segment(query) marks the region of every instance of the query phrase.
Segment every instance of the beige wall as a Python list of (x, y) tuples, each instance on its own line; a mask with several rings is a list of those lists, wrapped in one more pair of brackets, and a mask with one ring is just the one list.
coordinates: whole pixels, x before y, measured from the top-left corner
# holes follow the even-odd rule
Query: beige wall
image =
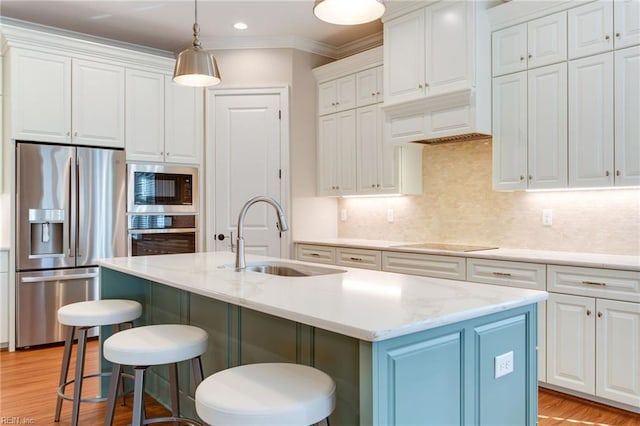
[[(341, 199), (338, 209), (347, 209), (348, 218), (346, 222), (339, 221), (339, 236), (346, 238), (363, 238), (418, 242), (434, 242), (491, 245), (500, 247), (640, 255), (640, 189), (545, 192), (492, 192), (491, 187), (491, 142), (469, 142), (424, 146), (424, 193), (420, 195), (392, 198), (361, 198)], [(542, 209), (553, 209), (553, 226), (543, 226), (541, 222)], [(387, 223), (387, 209), (394, 209), (394, 223)]]

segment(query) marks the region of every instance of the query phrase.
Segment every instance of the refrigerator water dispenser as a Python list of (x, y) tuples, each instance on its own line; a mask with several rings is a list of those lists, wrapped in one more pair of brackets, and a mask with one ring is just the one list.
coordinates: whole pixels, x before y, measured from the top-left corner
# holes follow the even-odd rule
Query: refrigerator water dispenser
[(29, 258), (34, 259), (46, 257), (53, 257), (64, 256), (64, 233), (65, 211), (61, 209), (29, 209), (30, 241), (30, 247)]

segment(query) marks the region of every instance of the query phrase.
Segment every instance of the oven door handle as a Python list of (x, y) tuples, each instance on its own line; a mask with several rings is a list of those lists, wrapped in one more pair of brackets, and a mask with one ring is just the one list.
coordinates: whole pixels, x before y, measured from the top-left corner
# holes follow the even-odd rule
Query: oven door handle
[(172, 233), (190, 233), (197, 232), (197, 228), (172, 228), (170, 229), (136, 229), (128, 230), (128, 234), (151, 234)]
[(21, 280), (22, 283), (34, 283), (38, 282), (59, 281), (64, 281), (84, 279), (92, 279), (98, 277), (98, 273), (84, 273), (80, 274), (59, 275), (40, 277), (34, 276), (26, 277), (22, 277)]

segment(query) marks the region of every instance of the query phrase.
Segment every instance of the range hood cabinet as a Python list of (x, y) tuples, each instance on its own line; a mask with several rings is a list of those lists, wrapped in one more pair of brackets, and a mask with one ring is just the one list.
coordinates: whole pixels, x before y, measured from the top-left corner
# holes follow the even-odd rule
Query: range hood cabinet
[(401, 103), (381, 106), (384, 113), (384, 137), (386, 143), (399, 144), (414, 142), (429, 144), (467, 141), (491, 138), (491, 111), (488, 106), (479, 108), (476, 102), (477, 95), (474, 89), (463, 89), (455, 92), (417, 99)]

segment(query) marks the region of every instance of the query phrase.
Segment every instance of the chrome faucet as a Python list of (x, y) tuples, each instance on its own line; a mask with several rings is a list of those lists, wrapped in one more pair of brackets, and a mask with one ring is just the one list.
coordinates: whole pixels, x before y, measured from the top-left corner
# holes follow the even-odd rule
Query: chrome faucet
[(235, 268), (241, 270), (246, 268), (244, 238), (244, 220), (249, 207), (258, 202), (266, 202), (276, 209), (278, 217), (278, 227), (280, 232), (288, 231), (288, 226), (284, 212), (280, 204), (271, 197), (263, 196), (255, 196), (245, 203), (240, 212), (238, 220), (236, 259)]

